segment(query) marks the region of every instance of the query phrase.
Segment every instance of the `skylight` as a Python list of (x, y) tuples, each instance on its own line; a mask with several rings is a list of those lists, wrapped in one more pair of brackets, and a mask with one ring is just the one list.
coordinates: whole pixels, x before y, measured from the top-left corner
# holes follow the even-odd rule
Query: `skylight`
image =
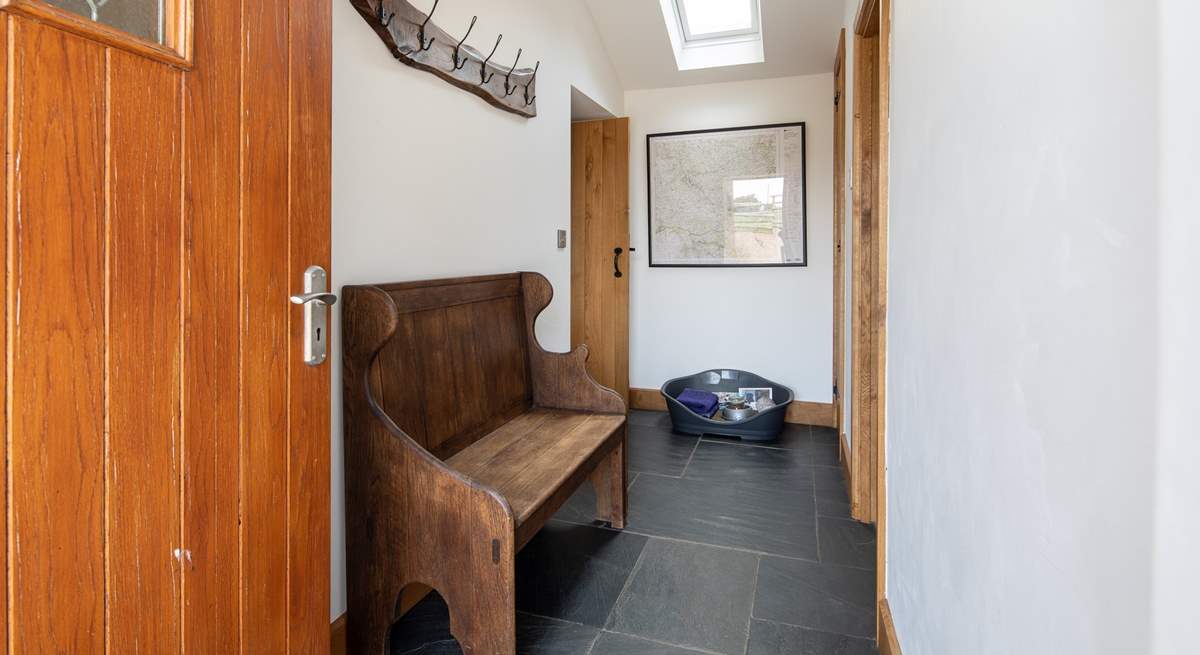
[(705, 41), (755, 35), (759, 32), (758, 17), (758, 0), (674, 0), (677, 14), (683, 32), (684, 40), (690, 44)]
[(674, 53), (678, 69), (682, 71), (763, 63), (764, 49), (760, 0), (659, 0), (665, 22), (666, 31)]

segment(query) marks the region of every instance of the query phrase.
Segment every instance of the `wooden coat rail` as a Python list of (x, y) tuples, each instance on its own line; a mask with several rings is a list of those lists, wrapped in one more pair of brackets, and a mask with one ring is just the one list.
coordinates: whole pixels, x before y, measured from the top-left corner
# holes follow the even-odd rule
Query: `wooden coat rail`
[(395, 57), (407, 65), (432, 73), (455, 86), (479, 96), (497, 108), (528, 118), (536, 116), (536, 83), (537, 67), (517, 69), (521, 51), (510, 67), (490, 61), (504, 36), (499, 36), (490, 55), (485, 56), (464, 42), (476, 23), (474, 18), (457, 38), (440, 28), (430, 20), (437, 9), (437, 1), (428, 16), (404, 0), (349, 0), (380, 37)]

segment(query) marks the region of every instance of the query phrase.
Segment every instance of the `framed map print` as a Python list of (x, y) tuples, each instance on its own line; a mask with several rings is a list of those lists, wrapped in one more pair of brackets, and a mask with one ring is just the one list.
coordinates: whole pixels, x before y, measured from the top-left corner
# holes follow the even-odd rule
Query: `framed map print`
[(647, 135), (650, 267), (713, 267), (806, 266), (806, 141), (804, 122), (773, 125)]

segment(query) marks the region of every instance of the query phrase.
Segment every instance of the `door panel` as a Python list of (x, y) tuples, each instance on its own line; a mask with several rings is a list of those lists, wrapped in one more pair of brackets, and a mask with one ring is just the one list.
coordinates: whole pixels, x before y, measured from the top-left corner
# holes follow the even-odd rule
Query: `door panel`
[[(576, 123), (572, 127), (572, 319), (571, 323), (572, 347), (585, 343), (589, 349), (588, 370), (597, 381), (621, 394), (628, 407), (629, 385), (629, 284), (631, 268), (628, 209), (628, 159), (629, 151), (628, 118)], [(621, 277), (614, 275), (618, 265)]]
[[(180, 130), (181, 72), (120, 51), (109, 51), (109, 97), (108, 326), (108, 443), (105, 457), (107, 488), (105, 523), (110, 569), (107, 578), (109, 640), (115, 644), (136, 644), (144, 652), (168, 652), (180, 649), (181, 598), (180, 558), (168, 556), (180, 545), (181, 509), (181, 315), (181, 155)], [(147, 95), (161, 100), (163, 111), (143, 101)]]
[[(236, 11), (210, 11), (202, 5), (194, 9), (194, 58), (198, 65), (188, 73), (184, 87), (185, 159), (187, 190), (183, 209), (187, 246), (183, 254), (186, 268), (185, 328), (189, 334), (205, 334), (206, 338), (185, 340), (184, 393), (184, 490), (183, 533), (190, 559), (184, 589), (183, 639), (190, 652), (233, 653), (240, 645), (241, 592), (240, 569), (241, 530), (234, 518), (240, 511), (241, 457), (229, 457), (241, 449), (240, 402), (241, 285), (240, 248), (241, 184), (239, 175), (241, 127), (240, 119), (242, 15)], [(204, 571), (225, 571), (229, 575), (206, 575)]]
[[(104, 631), (104, 531), (105, 363), (106, 282), (105, 277), (104, 137), (105, 49), (33, 22), (13, 23), (10, 70), (12, 89), (11, 124), (22, 126), (13, 136), (9, 180), (12, 187), (9, 219), (11, 272), (8, 289), (10, 331), (9, 446), (11, 490), (11, 636), (16, 652), (88, 652), (102, 648)], [(53, 605), (56, 595), (72, 599), (64, 608)]]
[(276, 3), (194, 3), (192, 61), (168, 62), (41, 16), (36, 1), (0, 2), (0, 36), (10, 45), (0, 67), (11, 94), (0, 106), (5, 131), (4, 270), (5, 409), (0, 469), (7, 491), (0, 556), (10, 581), (0, 599), (0, 640), (12, 653), (256, 653), (325, 652), (329, 644), (329, 366), (303, 365), (303, 310), (288, 303), (309, 264), (329, 265), (330, 4), (323, 0)]
[(243, 503), (245, 550), (263, 555), (246, 561), (243, 586), (246, 626), (253, 626), (256, 647), (268, 652), (285, 652), (287, 643), (286, 622), (270, 621), (270, 617), (286, 615), (287, 589), (287, 422), (288, 402), (286, 382), (290, 360), (288, 318), (294, 311), (285, 303), (290, 289), (299, 290), (299, 277), (288, 280), (288, 130), (279, 128), (288, 124), (287, 31), (275, 29), (274, 20), (289, 13), (286, 3), (253, 2), (244, 4), (246, 41), (243, 62), (244, 78), (242, 120), (245, 146), (242, 203), (243, 334), (242, 355), (243, 476)]

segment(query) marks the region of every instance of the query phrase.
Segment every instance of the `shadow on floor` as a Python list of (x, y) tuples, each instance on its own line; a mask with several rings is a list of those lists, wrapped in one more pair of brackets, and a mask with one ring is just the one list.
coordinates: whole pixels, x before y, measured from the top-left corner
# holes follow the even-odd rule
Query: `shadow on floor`
[[(875, 537), (873, 529), (849, 519), (849, 503), (837, 458), (837, 435), (831, 430), (790, 425), (779, 442), (766, 446), (672, 434), (666, 413), (634, 411), (629, 423), (629, 512), (626, 531), (616, 531), (593, 521), (594, 493), (585, 484), (517, 557), (517, 650), (524, 655), (670, 655), (700, 653), (727, 655), (863, 655), (877, 653), (874, 644)], [(392, 628), (392, 655), (437, 655), (462, 652), (449, 632), (448, 611), (442, 599), (433, 593)]]

